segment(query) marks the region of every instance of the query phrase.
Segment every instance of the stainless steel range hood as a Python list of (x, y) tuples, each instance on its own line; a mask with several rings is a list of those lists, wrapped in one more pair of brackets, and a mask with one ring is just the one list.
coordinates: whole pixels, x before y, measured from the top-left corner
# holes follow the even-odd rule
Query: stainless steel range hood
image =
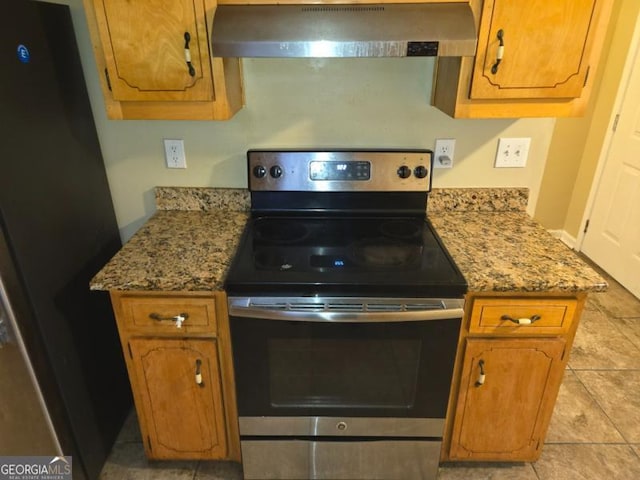
[(477, 37), (472, 11), (467, 3), (445, 3), (441, 4), (327, 5), (219, 5), (215, 12), (212, 30), (212, 56), (217, 57), (393, 57), (416, 56), (475, 56)]

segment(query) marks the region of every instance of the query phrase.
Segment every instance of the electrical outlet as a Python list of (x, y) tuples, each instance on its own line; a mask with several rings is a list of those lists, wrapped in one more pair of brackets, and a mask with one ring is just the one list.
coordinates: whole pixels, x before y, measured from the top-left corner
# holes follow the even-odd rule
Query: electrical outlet
[(436, 139), (434, 153), (434, 157), (433, 168), (452, 168), (453, 164), (454, 155), (455, 147), (455, 139)]
[(524, 138), (500, 138), (499, 141), (496, 157), (495, 168), (518, 168), (525, 167), (529, 151), (531, 138), (526, 137)]
[(186, 169), (187, 167), (184, 146), (184, 141), (181, 139), (164, 139), (164, 143), (166, 164), (168, 168), (179, 168)]

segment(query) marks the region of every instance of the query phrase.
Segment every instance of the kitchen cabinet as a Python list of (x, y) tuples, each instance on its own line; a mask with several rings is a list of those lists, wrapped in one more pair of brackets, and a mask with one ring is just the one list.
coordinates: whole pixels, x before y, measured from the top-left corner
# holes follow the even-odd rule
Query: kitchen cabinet
[(144, 0), (133, 2), (126, 0), (83, 0), (109, 119), (228, 119), (243, 106), (239, 59), (211, 58), (209, 51), (209, 39), (212, 21), (216, 6), (216, 0)]
[(595, 76), (612, 7), (613, 0), (575, 0), (512, 2), (505, 0), (470, 0), (478, 22), (478, 45), (475, 57), (439, 58), (437, 64), (433, 104), (446, 113), (457, 118), (527, 117), (538, 116), (569, 116), (582, 114), (586, 106)]
[[(471, 338), (467, 340), (460, 391), (455, 420), (450, 458), (459, 459), (532, 461), (538, 457), (544, 433), (543, 429), (546, 412), (552, 411), (552, 405), (562, 374), (561, 358), (566, 342), (562, 339), (505, 339), (500, 341)], [(484, 375), (483, 383), (477, 381)]]
[(239, 440), (237, 430), (237, 419), (225, 295), (220, 292), (213, 294), (165, 294), (154, 292), (113, 292), (111, 297), (128, 371), (146, 454), (150, 459), (224, 459), (239, 460)]
[(574, 296), (544, 297), (538, 296), (494, 296), (470, 295), (459, 347), (442, 455), (442, 460), (508, 461), (535, 461), (540, 455), (566, 365), (585, 297), (581, 294)]
[(220, 375), (218, 366), (216, 340), (194, 340), (131, 338), (128, 343), (140, 399), (142, 415), (148, 423), (146, 435), (150, 458), (224, 458), (226, 454), (226, 444)]

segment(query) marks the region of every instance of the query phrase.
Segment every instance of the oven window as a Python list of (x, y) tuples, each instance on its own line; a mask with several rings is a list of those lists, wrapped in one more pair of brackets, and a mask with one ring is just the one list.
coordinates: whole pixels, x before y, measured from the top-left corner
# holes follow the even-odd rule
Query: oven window
[(273, 408), (311, 408), (315, 407), (332, 408), (362, 407), (381, 409), (396, 408), (409, 409), (415, 405), (421, 350), (420, 341), (415, 339), (378, 339), (358, 340), (354, 339), (276, 338), (268, 341), (270, 403)]
[(379, 323), (346, 323), (289, 321), (230, 317), (238, 409), (240, 416), (359, 416), (443, 418), (446, 412), (461, 319)]

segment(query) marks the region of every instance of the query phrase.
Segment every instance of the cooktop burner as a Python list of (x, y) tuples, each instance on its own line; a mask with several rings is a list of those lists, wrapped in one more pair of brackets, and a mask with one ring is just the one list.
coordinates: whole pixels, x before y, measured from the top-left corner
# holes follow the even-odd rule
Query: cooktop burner
[(306, 226), (301, 222), (291, 219), (276, 219), (263, 219), (254, 225), (256, 238), (260, 241), (268, 243), (279, 244), (283, 245), (290, 244), (294, 244), (303, 240), (308, 236), (309, 232)]

